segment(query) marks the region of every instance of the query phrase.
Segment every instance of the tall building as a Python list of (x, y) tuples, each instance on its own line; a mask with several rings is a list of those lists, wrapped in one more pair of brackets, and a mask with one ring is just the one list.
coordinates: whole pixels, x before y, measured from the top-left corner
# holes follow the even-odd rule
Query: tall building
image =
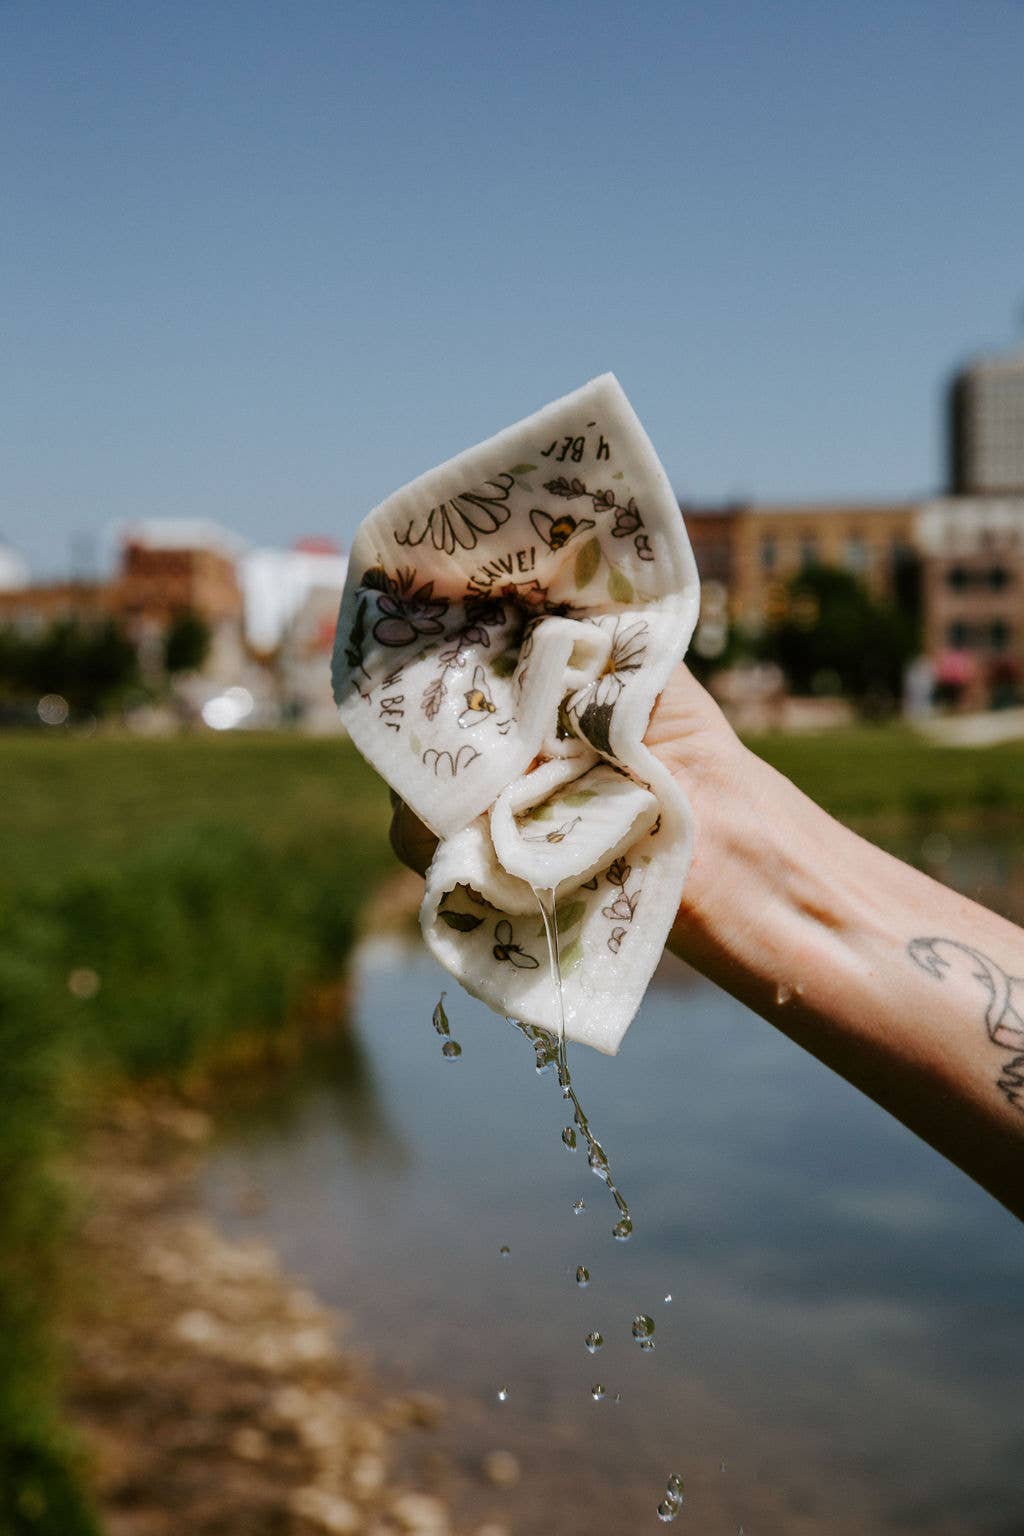
[(949, 398), (950, 491), (957, 496), (1024, 494), (1024, 350), (1004, 356), (981, 359), (962, 369), (952, 380)]

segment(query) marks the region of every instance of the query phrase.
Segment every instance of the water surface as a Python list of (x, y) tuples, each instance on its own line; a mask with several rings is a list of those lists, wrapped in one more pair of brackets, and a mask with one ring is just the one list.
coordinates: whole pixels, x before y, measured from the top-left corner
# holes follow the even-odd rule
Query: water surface
[[(522, 1465), (522, 1482), (507, 1494), (481, 1484), (463, 1517), (503, 1519), (520, 1536), (616, 1536), (661, 1527), (654, 1512), (670, 1472), (684, 1475), (687, 1498), (674, 1531), (777, 1536), (1007, 1536), (1024, 1531), (1024, 1433), (1020, 1413), (1024, 1333), (1024, 1227), (880, 1110), (720, 991), (676, 968), (658, 978), (615, 1061), (575, 1049), (573, 1080), (636, 1220), (630, 1243), (613, 1241), (614, 1205), (584, 1158), (561, 1143), (566, 1109), (552, 1077), (536, 1078), (528, 1042), (453, 985), (421, 950), (390, 941), (367, 944), (358, 959), (354, 1038), (279, 1095), (227, 1124), (206, 1180), (209, 1203), (229, 1230), (269, 1235), (288, 1266), (353, 1318), (353, 1339), (369, 1349), (387, 1382), (442, 1391), (452, 1405), (439, 1439), (471, 1470), (491, 1448), (511, 1449)], [(429, 1015), (442, 989), (461, 1058), (445, 1061)], [(1000, 850), (960, 850), (967, 883), (999, 873)], [(644, 1355), (631, 1336), (636, 1313), (655, 1319), (656, 1350)], [(596, 1329), (606, 1344), (592, 1356), (583, 1338)], [(1019, 879), (1019, 857), (1007, 852), (1010, 879)]]

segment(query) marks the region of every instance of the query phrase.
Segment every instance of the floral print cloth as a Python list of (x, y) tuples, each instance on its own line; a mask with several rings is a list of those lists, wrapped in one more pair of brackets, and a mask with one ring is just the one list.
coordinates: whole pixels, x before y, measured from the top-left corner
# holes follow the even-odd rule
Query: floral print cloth
[(557, 1032), (559, 1011), (535, 889), (555, 892), (566, 1036), (614, 1053), (639, 1005), (678, 906), (693, 843), (690, 812), (678, 786), (642, 743), (653, 704), (688, 645), (699, 607), (699, 581), (678, 503), (646, 434), (613, 375), (607, 374), (416, 480), (373, 510), (355, 536), (338, 623), (332, 676), (342, 720), (363, 754), (441, 840), (428, 876), (420, 920), (427, 943), (450, 973), (495, 1010)]

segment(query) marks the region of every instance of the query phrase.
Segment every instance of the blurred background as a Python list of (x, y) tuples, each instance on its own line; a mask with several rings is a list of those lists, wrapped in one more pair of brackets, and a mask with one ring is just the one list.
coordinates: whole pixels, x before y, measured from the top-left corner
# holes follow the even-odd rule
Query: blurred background
[[(1013, 0), (905, 0), (829, 9), (807, 3), (359, 3), (74, 4), (0, 7), (2, 434), (0, 538), (0, 1533), (451, 1533), (456, 1536), (611, 1536), (652, 1526), (669, 1472), (686, 1476), (685, 1518), (709, 1532), (1019, 1534), (1020, 1231), (1010, 1217), (880, 1113), (707, 983), (666, 966), (616, 1062), (580, 1062), (589, 1108), (634, 1206), (636, 1240), (613, 1248), (600, 1202), (560, 1145), (557, 1096), (505, 1025), (462, 996), (447, 1001), (463, 1057), (443, 1063), (429, 1018), (445, 981), (415, 946), (416, 887), (387, 848), (387, 794), (342, 737), (329, 692), (329, 660), (348, 544), (367, 510), (404, 481), (610, 367), (625, 385), (673, 480), (703, 579), (691, 664), (754, 746), (851, 826), (1019, 922), (1024, 920), (1024, 226), (1020, 77), (1024, 8)], [(659, 1347), (649, 1360), (612, 1341), (634, 1310), (657, 1312)], [(578, 1341), (606, 1315), (607, 1353), (591, 1360)]]

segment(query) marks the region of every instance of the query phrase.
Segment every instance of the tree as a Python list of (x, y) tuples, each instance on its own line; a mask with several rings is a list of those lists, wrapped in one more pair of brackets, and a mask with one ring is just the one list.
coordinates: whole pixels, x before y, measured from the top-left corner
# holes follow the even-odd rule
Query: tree
[(200, 615), (191, 610), (185, 610), (174, 615), (166, 633), (164, 645), (164, 663), (166, 672), (171, 675), (181, 672), (196, 671), (201, 668), (209, 652), (211, 637), (209, 627)]
[(782, 667), (795, 693), (819, 692), (822, 678), (838, 684), (839, 691), (861, 703), (899, 698), (905, 666), (918, 649), (917, 621), (888, 603), (877, 602), (852, 574), (836, 568), (817, 565), (802, 572), (789, 582), (785, 614), (768, 629), (763, 642), (763, 655)]

